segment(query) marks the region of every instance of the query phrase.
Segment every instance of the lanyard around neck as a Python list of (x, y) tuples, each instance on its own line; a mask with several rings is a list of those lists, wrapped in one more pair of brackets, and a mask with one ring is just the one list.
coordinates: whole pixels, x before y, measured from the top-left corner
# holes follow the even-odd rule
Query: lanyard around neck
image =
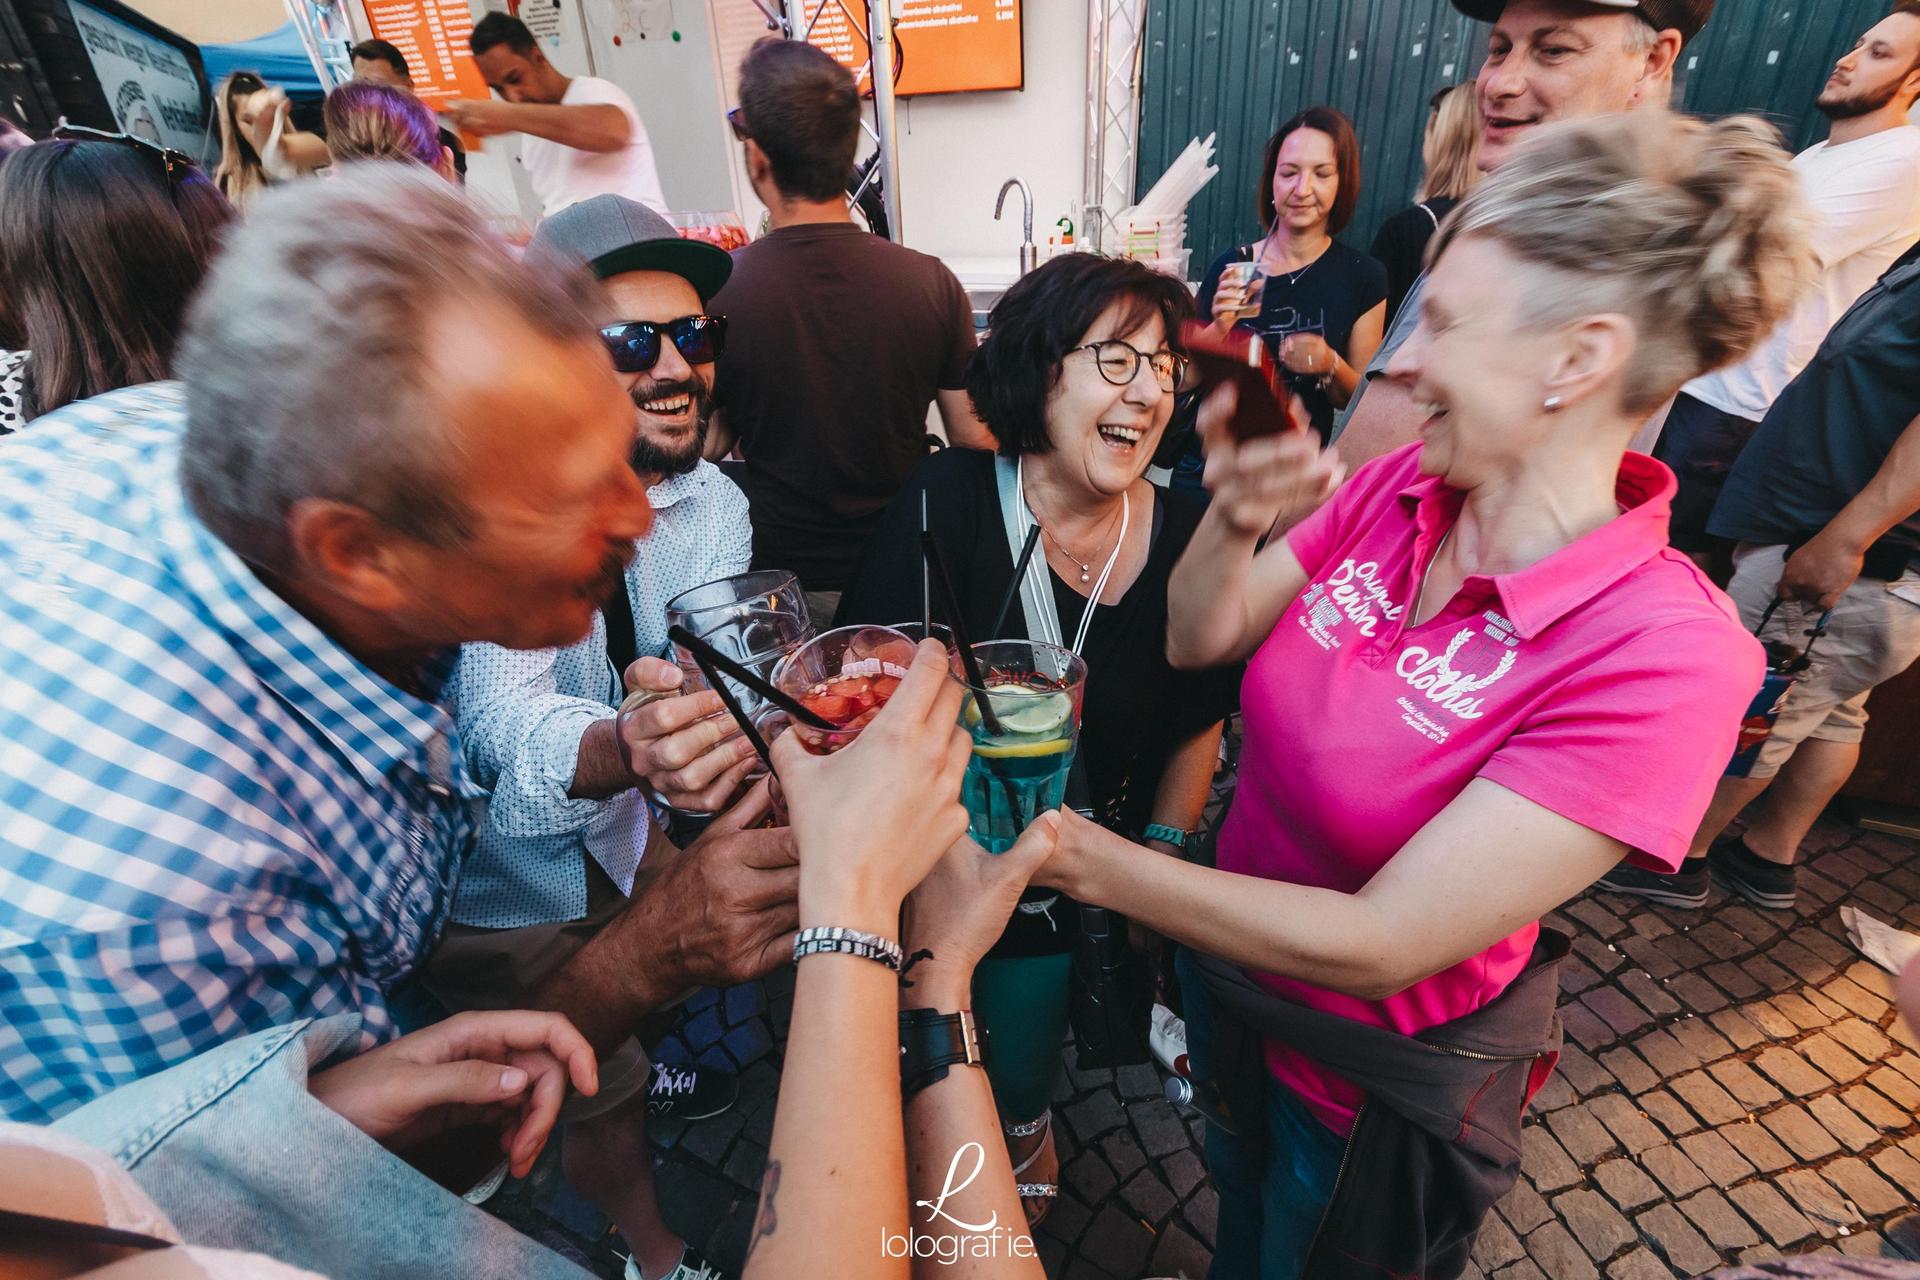
[[(1050, 608), (1042, 611), (1041, 629), (1048, 633), (1035, 638), (1047, 643), (1068, 648), (1077, 655), (1081, 654), (1097, 607), (1116, 565), (1127, 534), (1130, 521), (1130, 495), (1123, 491), (1121, 522), (1115, 544), (1097, 579), (1070, 646), (1063, 646), (1057, 612)], [(1052, 593), (1044, 555), (1030, 558), (1026, 571), (1029, 583), (1044, 600), (1051, 601)], [(1024, 496), (1024, 458), (1016, 462), (1016, 489), (1019, 499), (1018, 507), (1021, 518), (1019, 532), (1022, 543), (1029, 528), (1038, 524)]]

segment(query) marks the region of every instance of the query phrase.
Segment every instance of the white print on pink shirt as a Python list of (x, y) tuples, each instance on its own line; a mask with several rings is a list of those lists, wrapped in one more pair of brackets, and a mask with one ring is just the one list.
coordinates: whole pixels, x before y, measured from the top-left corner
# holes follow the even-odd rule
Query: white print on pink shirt
[(1393, 603), (1379, 577), (1380, 567), (1375, 561), (1357, 563), (1349, 556), (1325, 582), (1314, 584), (1303, 598), (1304, 609), (1300, 617), (1301, 624), (1321, 647), (1331, 649), (1340, 643), (1331, 633), (1342, 620), (1350, 622), (1366, 637), (1375, 637), (1382, 617), (1390, 621), (1400, 617), (1403, 606)]
[(1475, 632), (1470, 626), (1458, 632), (1443, 653), (1433, 654), (1422, 646), (1408, 646), (1396, 662), (1396, 671), (1408, 684), (1457, 718), (1469, 720), (1482, 718), (1484, 698), (1474, 697), (1508, 673), (1514, 665), (1516, 655), (1510, 650), (1502, 653), (1494, 669), (1485, 675), (1477, 676), (1455, 670), (1452, 664)]

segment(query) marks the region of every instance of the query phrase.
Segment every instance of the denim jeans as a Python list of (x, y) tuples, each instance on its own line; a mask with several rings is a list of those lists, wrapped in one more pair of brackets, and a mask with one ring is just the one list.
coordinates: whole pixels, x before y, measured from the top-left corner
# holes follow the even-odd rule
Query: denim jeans
[[(1242, 1140), (1209, 1122), (1205, 1142), (1206, 1161), (1219, 1203), (1214, 1254), (1208, 1280), (1292, 1280), (1299, 1275), (1330, 1199), (1346, 1141), (1321, 1124), (1292, 1090), (1269, 1078), (1265, 1092), (1266, 1151), (1259, 1161)], [(1197, 1082), (1215, 1079), (1212, 998), (1184, 947), (1175, 960), (1184, 1000), (1190, 1067)]]
[(60, 1119), (54, 1127), (107, 1153), (124, 1166), (191, 1244), (257, 1251), (321, 1274), (337, 1277), (412, 1277), (442, 1275), (504, 1280), (587, 1280), (588, 1273), (443, 1189), (312, 1097), (307, 1088), (308, 1070), (359, 1046), (359, 1018), (350, 1014), (274, 1028), (223, 1044), (163, 1072), (121, 1087)]

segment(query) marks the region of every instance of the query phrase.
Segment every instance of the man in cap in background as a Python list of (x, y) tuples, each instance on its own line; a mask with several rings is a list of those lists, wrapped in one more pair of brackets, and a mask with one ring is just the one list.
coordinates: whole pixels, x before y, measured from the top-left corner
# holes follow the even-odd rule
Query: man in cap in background
[[(705, 308), (733, 269), (725, 251), (681, 237), (657, 212), (618, 195), (600, 195), (570, 206), (539, 225), (527, 261), (561, 274), (585, 265), (603, 284), (600, 340), (634, 411), (633, 467), (647, 484), (653, 523), (585, 639), (563, 649), (515, 650), (485, 643), (465, 647), (454, 680), (459, 735), (476, 781), (491, 792), (486, 816), (458, 886), (453, 919), (429, 965), (429, 985), (454, 1007), (517, 1008), (579, 941), (625, 908), (654, 828), (647, 789), (689, 808), (717, 810), (734, 794), (755, 757), (711, 691), (676, 698), (680, 669), (658, 657), (667, 647), (665, 604), (688, 588), (746, 571), (752, 555), (746, 497), (702, 455), (711, 415), (713, 363), (724, 342), (725, 320)], [(604, 1064), (602, 1079), (633, 1096), (645, 1081), (646, 1102), (607, 1112), (604, 1090), (562, 1140), (568, 1179), (613, 1219), (632, 1251), (628, 1276), (704, 1280), (717, 1274), (661, 1220), (652, 1187), (646, 1118), (700, 1119), (727, 1109), (737, 1093), (737, 1080), (720, 1070), (652, 1064), (631, 1040)], [(624, 748), (615, 738), (624, 678), (644, 680), (664, 700), (647, 708), (651, 737)], [(663, 756), (683, 763), (701, 782), (688, 792), (686, 772), (659, 764)], [(663, 838), (653, 846), (656, 861), (681, 856)]]
[[(1477, 79), (1483, 127), (1478, 163), (1484, 172), (1498, 168), (1539, 125), (1647, 106), (1664, 107), (1670, 99), (1672, 74), (1682, 47), (1704, 27), (1713, 9), (1713, 0), (1452, 0), (1456, 10), (1492, 24), (1488, 57)], [(1420, 321), (1424, 274), (1412, 288), (1333, 434), (1343, 459), (1350, 468), (1414, 441), (1424, 417), (1405, 386), (1380, 376)]]

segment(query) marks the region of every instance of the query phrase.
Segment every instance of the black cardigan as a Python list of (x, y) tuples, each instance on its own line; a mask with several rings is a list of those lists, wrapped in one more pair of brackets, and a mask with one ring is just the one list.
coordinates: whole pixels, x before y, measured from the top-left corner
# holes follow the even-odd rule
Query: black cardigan
[(1516, 1182), (1521, 1163), (1521, 1123), (1526, 1103), (1552, 1073), (1563, 1039), (1557, 1011), (1558, 970), (1570, 947), (1567, 935), (1542, 927), (1531, 962), (1498, 998), (1472, 1013), (1410, 1037), (1280, 999), (1228, 962), (1195, 953), (1215, 1009), (1217, 1058), (1222, 1108), (1242, 1142), (1258, 1150), (1265, 1140), (1261, 1091), (1269, 1085), (1261, 1038), (1269, 1036), (1320, 1061), (1366, 1091), (1324, 1216), (1302, 1272), (1303, 1280), (1383, 1280), (1409, 1276), (1449, 1280), (1462, 1274), (1484, 1215)]

